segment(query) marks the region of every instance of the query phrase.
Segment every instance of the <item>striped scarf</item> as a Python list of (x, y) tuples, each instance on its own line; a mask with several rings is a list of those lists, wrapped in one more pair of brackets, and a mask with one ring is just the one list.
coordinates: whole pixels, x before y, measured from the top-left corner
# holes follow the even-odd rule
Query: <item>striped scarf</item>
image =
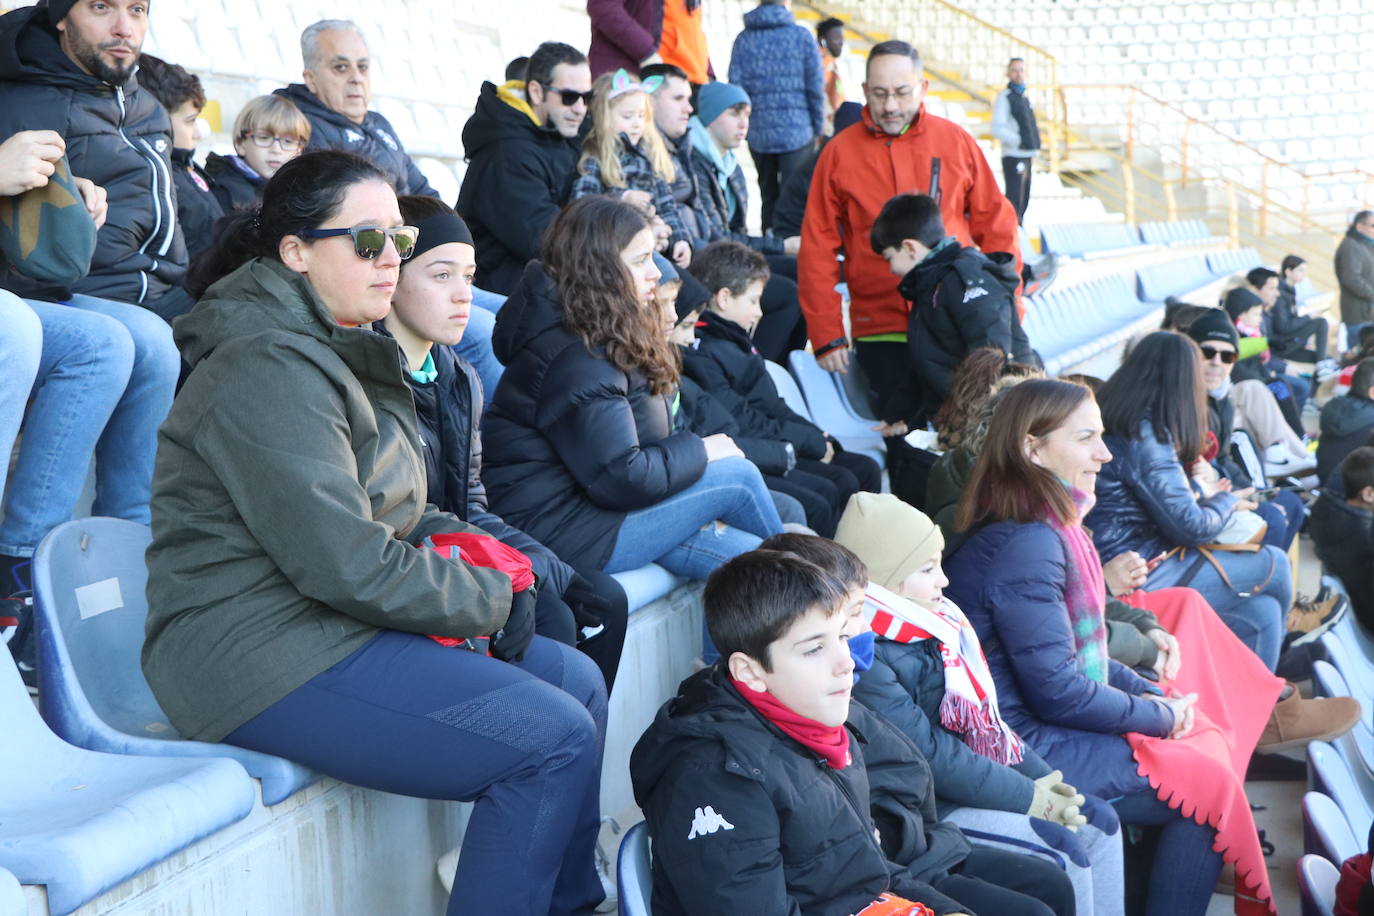
[(865, 594), (865, 613), (877, 635), (895, 642), (912, 643), (932, 638), (938, 641), (944, 667), (945, 689), (940, 706), (941, 725), (961, 736), (967, 745), (978, 754), (1006, 765), (1021, 762), (1023, 755), (1022, 741), (1001, 718), (997, 703), (996, 688), (976, 633), (960, 609), (946, 598), (930, 603), (905, 599), (870, 581)]
[[(1084, 675), (1101, 684), (1108, 681), (1108, 654), (1105, 615), (1105, 584), (1101, 561), (1089, 534), (1077, 519), (1067, 526), (1061, 524), (1051, 515), (1046, 521), (1059, 536), (1064, 547), (1067, 560), (1064, 599), (1072, 630), (1077, 661)], [(1082, 516), (1087, 496), (1074, 488), (1071, 492)]]

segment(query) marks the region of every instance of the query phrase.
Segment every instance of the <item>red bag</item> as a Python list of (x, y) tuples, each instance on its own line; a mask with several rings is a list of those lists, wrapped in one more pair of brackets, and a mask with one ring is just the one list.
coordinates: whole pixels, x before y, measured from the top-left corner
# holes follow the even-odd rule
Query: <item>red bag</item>
[[(529, 558), (520, 551), (489, 535), (465, 532), (454, 532), (433, 535), (425, 540), (423, 544), (447, 558), (472, 566), (496, 569), (507, 574), (511, 581), (513, 593), (524, 591), (535, 584), (535, 578)], [(488, 655), (488, 636), (463, 639), (432, 635), (428, 637), (446, 647), (461, 647)]]

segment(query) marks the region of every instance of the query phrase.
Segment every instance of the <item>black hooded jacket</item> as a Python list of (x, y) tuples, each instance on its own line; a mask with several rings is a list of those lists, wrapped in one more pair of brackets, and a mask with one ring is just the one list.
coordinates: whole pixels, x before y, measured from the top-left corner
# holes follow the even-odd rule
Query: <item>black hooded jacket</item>
[(477, 252), (477, 284), (483, 289), (508, 295), (514, 288), (528, 261), (537, 258), (543, 234), (568, 198), (579, 155), (579, 141), (563, 137), (555, 129), (537, 125), (526, 112), (516, 108), (499, 98), (495, 84), (484, 82), (474, 111), (463, 129), (462, 138), (468, 165), (456, 207), (471, 230)]
[(379, 112), (369, 110), (361, 124), (356, 124), (345, 116), (331, 110), (303, 84), (294, 83), (273, 92), (293, 102), (311, 124), (311, 136), (306, 150), (340, 150), (360, 155), (388, 173), (399, 195), (439, 196), (407, 153), (389, 121)]
[(260, 205), (262, 192), (266, 182), (261, 176), (251, 175), (244, 171), (247, 166), (240, 167), (241, 159), (236, 156), (227, 156), (211, 153), (206, 158), (205, 172), (212, 182), (212, 188), (225, 213), (242, 208), (252, 208)]
[(1359, 623), (1367, 629), (1374, 628), (1374, 513), (1351, 505), (1341, 496), (1324, 490), (1312, 508), (1309, 525), (1317, 556), (1328, 571), (1339, 578), (1347, 589), (1353, 610)]
[(54, 299), (73, 292), (139, 304), (157, 299), (183, 278), (188, 259), (176, 216), (177, 197), (172, 174), (172, 136), (169, 116), (153, 95), (140, 89), (135, 76), (118, 88), (82, 71), (63, 53), (45, 7), (30, 6), (0, 16), (0, 139), (25, 130), (51, 129), (63, 136), (72, 175), (90, 180), (106, 190), (109, 205), (106, 223), (99, 231), (89, 274), (64, 291), (45, 287), (11, 271), (4, 277), (4, 286), (21, 296)]
[(1319, 442), (1316, 454), (1318, 476), (1323, 480), (1338, 467), (1345, 457), (1355, 449), (1365, 445), (1374, 432), (1374, 402), (1360, 394), (1351, 393), (1333, 398), (1321, 409)]
[(851, 703), (849, 721), (851, 765), (834, 771), (812, 751), (780, 732), (739, 695), (719, 663), (690, 677), (658, 713), (631, 753), (630, 771), (636, 802), (642, 807), (654, 843), (653, 900), (655, 915), (736, 913), (754, 916), (829, 916), (856, 913), (885, 890), (932, 907), (938, 913), (966, 912), (966, 908), (928, 886), (966, 858), (970, 847), (956, 826), (937, 823), (930, 768), (911, 740), (858, 703)]
[(178, 216), (189, 258), (193, 258), (209, 247), (214, 239), (213, 225), (223, 214), (222, 206), (214, 194), (206, 173), (202, 171), (192, 158), (194, 151), (190, 149), (174, 149), (172, 154), (174, 182), (177, 190)]
[(705, 471), (707, 454), (701, 438), (690, 432), (673, 432), (670, 397), (652, 394), (641, 372), (623, 372), (564, 326), (557, 287), (537, 261), (528, 264), (519, 285), (498, 314), (493, 337), (493, 351), (506, 368), (484, 420), (485, 463), (482, 475), (493, 510), (511, 524), (533, 536), (574, 567), (605, 568), (626, 512), (649, 507), (693, 485)]

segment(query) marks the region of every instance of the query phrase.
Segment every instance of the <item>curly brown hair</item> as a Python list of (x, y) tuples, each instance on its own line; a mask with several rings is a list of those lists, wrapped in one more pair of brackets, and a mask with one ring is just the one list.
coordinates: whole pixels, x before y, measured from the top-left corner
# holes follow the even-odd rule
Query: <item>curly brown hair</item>
[(962, 444), (967, 427), (977, 419), (983, 407), (992, 396), (1000, 379), (1006, 375), (1019, 378), (1042, 377), (1044, 372), (1035, 367), (1012, 362), (1003, 350), (993, 347), (981, 347), (970, 352), (959, 364), (952, 379), (951, 392), (932, 421), (939, 435), (939, 445), (946, 451)]
[(638, 371), (643, 374), (653, 395), (668, 395), (678, 388), (681, 358), (664, 334), (657, 306), (649, 306), (637, 300), (631, 275), (619, 257), (638, 233), (648, 228), (648, 223), (633, 206), (596, 194), (578, 200), (561, 212), (544, 237), (541, 253), (542, 266), (558, 285), (565, 327), (592, 349), (602, 348), (608, 360), (623, 372)]

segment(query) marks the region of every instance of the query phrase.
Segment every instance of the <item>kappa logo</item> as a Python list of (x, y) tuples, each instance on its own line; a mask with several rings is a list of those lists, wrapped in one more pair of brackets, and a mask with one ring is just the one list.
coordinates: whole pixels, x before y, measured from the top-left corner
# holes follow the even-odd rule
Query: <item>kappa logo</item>
[(988, 290), (981, 286), (977, 286), (966, 290), (962, 302), (966, 303), (980, 297), (988, 295)]
[(391, 135), (384, 131), (378, 130), (376, 133), (389, 148), (394, 151), (398, 151), (400, 147), (396, 140)]
[(727, 821), (710, 806), (695, 808), (693, 821), (688, 841), (697, 837), (715, 833), (720, 830), (733, 830), (735, 826)]
[(166, 140), (162, 138), (158, 138), (154, 144), (155, 148), (158, 153), (164, 152), (167, 148), (167, 144)]
[(350, 143), (363, 143), (364, 137), (360, 132), (350, 129), (345, 129), (345, 139)]

